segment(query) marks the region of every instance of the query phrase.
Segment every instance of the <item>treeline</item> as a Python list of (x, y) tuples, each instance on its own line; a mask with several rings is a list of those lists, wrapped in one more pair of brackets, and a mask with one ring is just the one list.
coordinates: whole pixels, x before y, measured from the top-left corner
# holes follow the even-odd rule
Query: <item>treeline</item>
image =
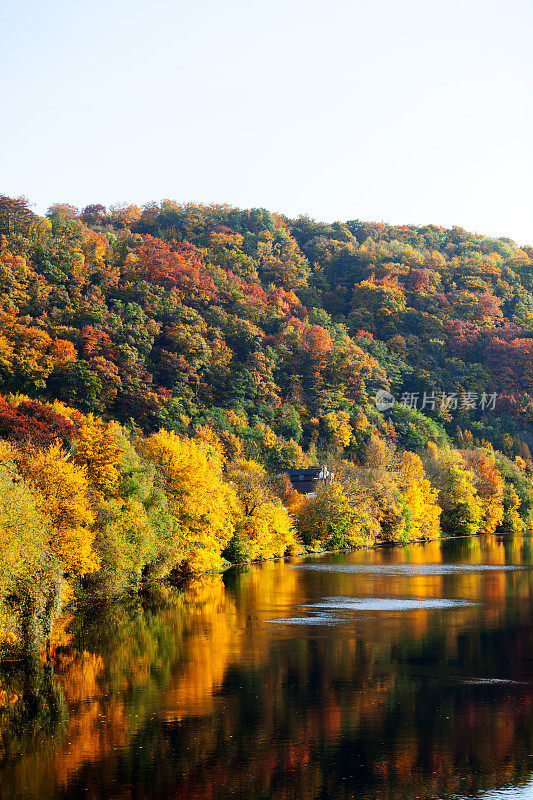
[(247, 424), (235, 412), (226, 411), (227, 428), (218, 434), (212, 425), (199, 425), (182, 435), (162, 429), (150, 436), (78, 411), (56, 401), (48, 405), (18, 395), (0, 399), (0, 595), (0, 647), (35, 651), (51, 639), (55, 622), (71, 598), (102, 598), (145, 588), (162, 579), (181, 581), (192, 574), (222, 569), (224, 564), (285, 556), (307, 549), (339, 548), (436, 538), (442, 532), (451, 535), (522, 531), (529, 521), (532, 499), (530, 467), (519, 456), (513, 461), (489, 447), (459, 451), (430, 442), (424, 457), (409, 451), (400, 452), (373, 436), (359, 464), (330, 453), (328, 480), (321, 482), (312, 498), (295, 493), (286, 473), (271, 474), (249, 454), (261, 452), (265, 461), (276, 442), (272, 432), (250, 444), (242, 434)]

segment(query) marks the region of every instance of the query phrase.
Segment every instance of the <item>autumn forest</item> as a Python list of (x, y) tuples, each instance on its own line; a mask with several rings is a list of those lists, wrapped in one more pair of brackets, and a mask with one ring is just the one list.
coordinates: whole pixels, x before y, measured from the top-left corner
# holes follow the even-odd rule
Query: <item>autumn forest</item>
[[(136, 593), (164, 580), (181, 585), (199, 573), (220, 571), (229, 564), (263, 560), (301, 552), (529, 530), (533, 522), (533, 463), (529, 447), (533, 417), (533, 248), (435, 225), (395, 227), (356, 220), (324, 224), (305, 217), (290, 219), (263, 209), (242, 210), (228, 206), (180, 204), (168, 200), (143, 206), (55, 205), (41, 218), (26, 199), (1, 196), (0, 201), (0, 649), (37, 653), (51, 642), (69, 603)], [(287, 470), (327, 464), (329, 475), (309, 498), (293, 490)], [(381, 405), (375, 395), (393, 398)]]

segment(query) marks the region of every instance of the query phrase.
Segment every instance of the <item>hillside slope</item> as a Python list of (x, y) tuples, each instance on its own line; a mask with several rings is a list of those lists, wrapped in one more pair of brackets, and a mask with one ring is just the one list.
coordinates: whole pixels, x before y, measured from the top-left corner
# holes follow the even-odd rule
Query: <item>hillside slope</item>
[[(229, 425), (221, 409), (233, 410), (251, 442), (268, 426), (281, 440), (295, 442), (314, 460), (318, 449), (340, 448), (356, 460), (372, 431), (416, 450), (445, 429), (449, 435), (489, 441), (511, 453), (520, 451), (516, 433), (530, 423), (533, 388), (533, 250), (504, 239), (488, 239), (457, 228), (394, 226), (356, 221), (323, 225), (305, 217), (293, 221), (262, 209), (241, 210), (225, 206), (179, 205), (169, 201), (145, 206), (87, 207), (82, 213), (67, 205), (51, 207), (45, 219), (33, 214), (25, 201), (3, 197), (0, 202), (1, 251), (0, 390), (59, 400), (124, 422), (132, 420), (146, 431), (163, 427), (181, 431), (208, 418), (216, 428)], [(390, 391), (401, 404), (381, 415), (372, 399), (379, 389)], [(299, 447), (272, 466), (287, 466), (303, 457)]]

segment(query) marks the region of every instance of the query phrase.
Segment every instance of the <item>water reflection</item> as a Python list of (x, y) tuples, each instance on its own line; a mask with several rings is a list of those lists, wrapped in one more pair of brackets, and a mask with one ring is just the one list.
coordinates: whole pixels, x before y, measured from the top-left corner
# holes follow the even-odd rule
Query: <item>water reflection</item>
[(490, 537), (313, 558), (291, 564), (271, 563), (199, 582), (181, 593), (169, 592), (155, 598), (82, 610), (57, 633), (52, 664), (15, 665), (2, 673), (0, 685), (0, 795), (4, 798), (299, 798), (467, 798), (487, 790), (487, 800), (508, 787), (524, 798), (533, 768), (533, 689), (531, 671), (533, 653), (531, 541)]

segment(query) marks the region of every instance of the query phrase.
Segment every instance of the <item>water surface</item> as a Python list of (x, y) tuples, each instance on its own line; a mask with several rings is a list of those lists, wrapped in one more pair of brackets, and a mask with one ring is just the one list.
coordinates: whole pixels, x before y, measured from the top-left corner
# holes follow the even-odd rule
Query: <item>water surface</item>
[(533, 796), (533, 575), (531, 540), (487, 537), (264, 564), (195, 583), (182, 592), (99, 606), (65, 620), (55, 643), (52, 664), (12, 664), (0, 679), (0, 797), (5, 798), (256, 798), (285, 800), (451, 798), (525, 798)]

